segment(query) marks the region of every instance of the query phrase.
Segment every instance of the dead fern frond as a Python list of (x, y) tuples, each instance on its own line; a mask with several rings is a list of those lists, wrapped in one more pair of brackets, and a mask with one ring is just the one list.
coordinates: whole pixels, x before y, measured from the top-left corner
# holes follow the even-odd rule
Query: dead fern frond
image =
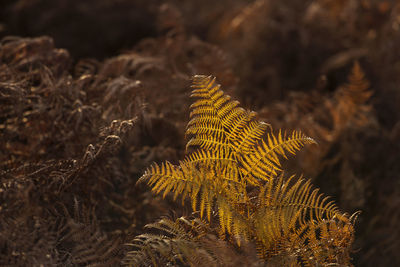
[(217, 239), (217, 233), (203, 221), (197, 218), (191, 218), (181, 217), (175, 220), (164, 218), (155, 223), (149, 224), (146, 227), (151, 233), (139, 235), (128, 246), (135, 248), (127, 254), (122, 263), (127, 266), (209, 266), (213, 267), (226, 266), (265, 266), (263, 262), (257, 258), (254, 249), (250, 243), (244, 244), (240, 252), (235, 249), (234, 245), (224, 240)]
[(129, 246), (131, 246), (137, 249), (128, 253), (123, 262), (124, 265), (133, 266), (165, 266), (169, 263), (170, 264), (178, 265), (184, 263), (194, 266), (217, 266), (217, 260), (206, 249), (200, 240), (206, 233), (206, 225), (198, 219), (189, 220), (183, 217), (174, 221), (166, 218), (159, 220), (158, 222), (146, 225), (146, 228), (158, 232), (158, 234), (144, 234), (137, 236)]
[(349, 83), (341, 87), (338, 91), (335, 96), (337, 100), (337, 105), (335, 108), (331, 108), (331, 112), (336, 133), (338, 132), (343, 128), (353, 125), (362, 126), (368, 123), (370, 119), (367, 117), (372, 107), (366, 103), (370, 99), (372, 92), (369, 88), (369, 82), (365, 79), (365, 75), (358, 62), (354, 62), (351, 72), (348, 78)]
[[(110, 266), (118, 264), (120, 258), (117, 256), (121, 249), (122, 242), (121, 238), (115, 236), (109, 235), (102, 231), (96, 217), (94, 210), (90, 210), (84, 206), (80, 206), (79, 202), (75, 198), (74, 211), (74, 215), (70, 216), (67, 211), (65, 223), (63, 230), (64, 233), (60, 242), (59, 246), (65, 249), (70, 249), (70, 254), (67, 261), (72, 265), (99, 266)], [(73, 246), (69, 247), (71, 243)]]

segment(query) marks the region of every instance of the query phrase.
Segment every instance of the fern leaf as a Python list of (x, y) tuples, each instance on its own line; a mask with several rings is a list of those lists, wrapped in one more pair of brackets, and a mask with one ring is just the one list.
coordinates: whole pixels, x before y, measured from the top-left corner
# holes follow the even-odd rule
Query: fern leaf
[(204, 149), (208, 150), (213, 149), (213, 150), (224, 149), (229, 148), (229, 144), (225, 142), (224, 141), (224, 140), (220, 138), (219, 134), (200, 134), (202, 135), (198, 135), (194, 138), (193, 138), (187, 143), (186, 148), (188, 148), (191, 146), (198, 146)]
[[(206, 221), (210, 223), (214, 216), (218, 216), (220, 238), (230, 237), (239, 247), (242, 242), (252, 240), (259, 244), (258, 251), (263, 258), (284, 253), (291, 253), (293, 259), (301, 259), (300, 263), (315, 265), (322, 263), (333, 263), (327, 255), (334, 253), (330, 248), (346, 250), (351, 245), (353, 232), (353, 221), (339, 211), (335, 204), (312, 187), (310, 182), (300, 179), (296, 181), (293, 176), (285, 180), (280, 159), (296, 154), (304, 145), (316, 142), (299, 131), (294, 131), (288, 135), (280, 130), (275, 136), (269, 124), (256, 120), (257, 114), (240, 108), (239, 103), (223, 93), (213, 76), (195, 76), (193, 80), (193, 91), (192, 96), (198, 99), (191, 107), (190, 119), (185, 134), (191, 137), (185, 148), (196, 147), (197, 149), (190, 153), (176, 167), (168, 162), (149, 167), (138, 181), (146, 181), (156, 194), (162, 193), (164, 197), (172, 191), (174, 200), (179, 197), (190, 200), (193, 211), (199, 211), (200, 218), (206, 217)], [(132, 252), (131, 257), (142, 259), (147, 265), (158, 261), (157, 256), (167, 261), (192, 263), (187, 257), (197, 245), (190, 243), (197, 238), (197, 229), (186, 230), (195, 224), (183, 219), (178, 222), (163, 221), (147, 226), (162, 232), (167, 236), (142, 235), (133, 243), (140, 251)], [(170, 259), (166, 251), (173, 252), (174, 258)]]
[(279, 131), (278, 138), (272, 133), (268, 134), (267, 141), (262, 140), (261, 145), (254, 150), (254, 153), (244, 154), (241, 162), (244, 168), (242, 170), (244, 177), (250, 179), (253, 177), (267, 181), (277, 175), (277, 172), (281, 171), (281, 164), (279, 159), (279, 155), (287, 159), (287, 152), (294, 154), (306, 144), (317, 143), (311, 138), (306, 136), (298, 131), (294, 131), (289, 137)]
[(244, 127), (238, 136), (238, 137), (233, 140), (234, 148), (235, 146), (235, 151), (240, 154), (249, 154), (253, 149), (255, 145), (259, 142), (261, 138), (265, 133), (269, 125), (263, 122), (254, 121), (250, 121), (246, 127)]
[(187, 128), (186, 135), (194, 135), (194, 137), (188, 142), (187, 147), (194, 146), (199, 146), (206, 149), (218, 149), (220, 145), (226, 146), (226, 144), (233, 149), (233, 144), (228, 137), (232, 131), (231, 129), (238, 130), (236, 123), (239, 123), (240, 121), (249, 117), (248, 113), (238, 106), (239, 102), (231, 100), (229, 96), (225, 95), (218, 84), (215, 83), (215, 77), (198, 75), (193, 78), (193, 83), (192, 88), (194, 89), (191, 96), (199, 99), (193, 104), (191, 106), (190, 120)]
[[(256, 234), (259, 238), (265, 251), (272, 251), (271, 246), (278, 244), (290, 244), (290, 246), (302, 246), (309, 249), (313, 246), (317, 246), (322, 241), (314, 236), (325, 223), (339, 223), (346, 225), (350, 224), (349, 219), (341, 213), (333, 202), (328, 202), (326, 197), (319, 193), (317, 189), (312, 189), (310, 181), (305, 181), (301, 179), (292, 184), (293, 176), (283, 183), (283, 174), (279, 178), (266, 184), (260, 191), (259, 198), (259, 205), (252, 217)], [(324, 234), (329, 235), (333, 234), (326, 231)]]
[[(199, 240), (204, 234), (206, 227), (201, 221), (195, 220), (189, 221), (182, 217), (174, 221), (165, 218), (158, 221), (158, 222), (146, 225), (146, 228), (156, 230), (161, 234), (143, 234), (136, 237), (130, 245), (136, 249), (127, 254), (123, 261), (124, 265), (135, 266), (165, 266), (173, 264), (178, 265), (184, 263), (188, 263), (192, 266), (204, 263), (210, 266), (216, 266), (215, 260), (213, 256), (205, 251), (204, 246)], [(201, 250), (201, 255), (197, 252)]]

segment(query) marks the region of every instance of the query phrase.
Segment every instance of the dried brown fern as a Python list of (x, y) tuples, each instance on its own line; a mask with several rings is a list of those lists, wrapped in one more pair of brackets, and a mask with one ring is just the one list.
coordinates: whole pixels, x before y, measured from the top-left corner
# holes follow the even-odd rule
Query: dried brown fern
[(263, 262), (258, 259), (252, 247), (243, 247), (242, 251), (238, 251), (235, 246), (226, 241), (217, 238), (218, 233), (203, 221), (197, 218), (189, 218), (181, 217), (175, 220), (164, 218), (154, 223), (145, 226), (151, 232), (137, 236), (128, 246), (135, 248), (127, 254), (122, 264), (133, 266), (164, 266), (169, 264), (173, 266), (238, 266), (242, 265), (247, 266), (264, 266)]
[(371, 106), (367, 104), (367, 102), (373, 93), (369, 88), (369, 82), (365, 79), (365, 75), (358, 62), (354, 62), (350, 75), (348, 77), (349, 82), (338, 90), (335, 96), (337, 102), (335, 106), (329, 106), (335, 129), (334, 129), (337, 134), (344, 128), (353, 127), (361, 127), (371, 122), (367, 116), (368, 116), (371, 111)]

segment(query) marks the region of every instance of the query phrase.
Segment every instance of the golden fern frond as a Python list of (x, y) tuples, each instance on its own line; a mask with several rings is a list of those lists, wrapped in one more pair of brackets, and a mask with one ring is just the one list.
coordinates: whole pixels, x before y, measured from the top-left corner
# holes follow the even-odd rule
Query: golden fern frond
[[(219, 89), (221, 85), (215, 84), (215, 78), (203, 76), (194, 76), (192, 86), (193, 89), (191, 97), (196, 97), (200, 100), (191, 105), (190, 121), (187, 126), (186, 136), (187, 135), (193, 134), (194, 136), (201, 135), (217, 137), (218, 140), (224, 140), (225, 138), (226, 131), (221, 119), (218, 115), (218, 110), (216, 105), (216, 101), (219, 98), (223, 99), (223, 92)], [(192, 145), (201, 145), (202, 141), (189, 141), (187, 148)]]
[(195, 97), (199, 99), (191, 106), (192, 111), (191, 115), (191, 119), (197, 117), (194, 115), (198, 115), (202, 116), (208, 114), (203, 112), (202, 112), (201, 108), (210, 109), (210, 115), (217, 116), (220, 120), (221, 125), (226, 128), (229, 128), (231, 120), (245, 111), (241, 108), (237, 108), (239, 102), (235, 101), (231, 101), (230, 96), (224, 94), (224, 92), (220, 89), (220, 85), (215, 83), (216, 78), (211, 76), (196, 75), (193, 79), (192, 89), (193, 88), (191, 97)]
[(244, 179), (248, 179), (250, 181), (257, 181), (253, 178), (264, 180), (268, 180), (267, 181), (276, 176), (278, 171), (281, 171), (281, 164), (279, 158), (281, 156), (287, 159), (287, 152), (294, 154), (306, 144), (317, 143), (311, 138), (306, 136), (299, 131), (294, 131), (288, 136), (284, 133), (283, 135), (280, 130), (277, 137), (272, 133), (267, 134), (267, 143), (263, 139), (260, 145), (255, 149), (253, 153), (247, 154), (243, 154), (241, 162), (243, 166), (242, 171)]
[(328, 220), (324, 220), (318, 223), (304, 225), (288, 238), (291, 239), (287, 246), (291, 250), (291, 254), (297, 256), (300, 263), (304, 266), (351, 266), (349, 249), (354, 239), (354, 229), (352, 220), (338, 220), (335, 218)]
[[(229, 121), (231, 123), (232, 127), (229, 128), (229, 132), (227, 135), (227, 141), (231, 143), (235, 142), (233, 141), (241, 138), (239, 137), (241, 133), (250, 123), (255, 121), (257, 114), (256, 112), (251, 112), (242, 110), (244, 111), (242, 112), (237, 116), (233, 114), (227, 116), (232, 117)], [(264, 124), (262, 125), (266, 125), (268, 124)]]
[[(293, 184), (293, 175), (285, 182), (282, 175), (261, 188), (258, 198), (259, 205), (252, 216), (255, 231), (259, 241), (261, 253), (266, 254), (276, 253), (290, 249), (297, 248), (301, 248), (300, 256), (307, 254), (313, 253), (312, 257), (315, 259), (319, 258), (316, 262), (321, 263), (325, 261), (324, 254), (334, 255), (332, 251), (325, 251), (322, 255), (319, 251), (323, 248), (347, 249), (352, 241), (351, 237), (353, 232), (351, 221), (348, 217), (340, 212), (335, 204), (326, 197), (319, 193), (319, 189), (313, 189), (310, 182), (300, 179)], [(343, 240), (336, 244), (331, 244), (327, 247), (325, 242), (334, 238), (337, 240)]]
[(221, 137), (222, 132), (218, 132), (216, 133), (200, 134), (193, 138), (188, 142), (186, 147), (188, 148), (191, 146), (198, 146), (202, 148), (203, 149), (209, 150), (213, 149), (214, 150), (224, 149), (228, 149), (232, 146), (223, 139)]
[[(267, 132), (269, 125), (256, 119), (257, 114), (240, 108), (239, 103), (223, 93), (219, 86), (211, 76), (195, 76), (193, 80), (193, 97), (199, 98), (193, 105), (185, 135), (192, 136), (186, 147), (198, 147), (176, 166), (168, 162), (149, 167), (139, 181), (146, 180), (153, 192), (166, 194), (173, 193), (174, 201), (179, 195), (184, 200), (189, 198), (193, 211), (199, 211), (200, 218), (206, 217), (209, 224), (214, 216), (218, 216), (219, 234), (221, 239), (228, 237), (239, 245), (243, 241), (253, 240), (259, 244), (259, 252), (262, 257), (290, 255), (292, 263), (296, 257), (306, 264), (319, 263), (336, 263), (330, 258), (336, 250), (348, 256), (352, 235), (354, 231), (351, 220), (344, 214), (340, 213), (335, 204), (312, 187), (310, 181), (294, 180), (293, 176), (285, 180), (283, 174), (281, 159), (300, 150), (304, 145), (316, 142), (298, 130), (288, 134), (279, 131), (276, 136), (271, 130)], [(138, 242), (145, 251), (164, 246), (166, 241), (159, 241), (153, 236), (140, 236)], [(183, 236), (187, 233), (165, 222), (149, 226), (172, 236)], [(338, 243), (326, 243), (326, 239), (339, 239)], [(135, 252), (138, 257), (144, 253)], [(150, 253), (146, 259), (153, 259)], [(189, 239), (196, 238), (193, 234)]]
[(183, 190), (179, 185), (182, 181), (186, 181), (183, 173), (181, 169), (167, 161), (167, 162), (161, 164), (161, 166), (155, 164), (148, 168), (143, 175), (138, 181), (138, 183), (143, 182), (141, 181), (147, 180), (148, 184), (152, 187), (152, 191), (158, 194), (162, 191), (164, 191), (163, 196), (164, 197), (172, 190), (180, 189)]
[(206, 150), (228, 150), (233, 151), (233, 157), (243, 165), (241, 176), (248, 182), (254, 185), (258, 184), (259, 180), (268, 180), (280, 171), (280, 162), (278, 156), (282, 156), (286, 158), (287, 152), (294, 154), (298, 150), (305, 144), (315, 143), (314, 140), (297, 131), (288, 136), (280, 134), (276, 137), (272, 132), (267, 135), (267, 143), (262, 139), (270, 125), (266, 123), (256, 120), (256, 113), (246, 111), (238, 106), (239, 102), (230, 100), (230, 97), (225, 95), (213, 77), (197, 75), (193, 79), (193, 92), (192, 96), (198, 99), (191, 107), (191, 112), (186, 134), (193, 136), (187, 144), (187, 148), (193, 146), (197, 146)]
[(204, 166), (212, 164), (220, 163), (224, 163), (228, 166), (230, 164), (236, 165), (237, 161), (234, 156), (232, 152), (228, 149), (211, 150), (207, 150), (199, 149), (186, 156), (183, 162), (186, 164), (191, 164), (194, 166), (199, 166), (203, 165)]
[(255, 118), (256, 113), (246, 111), (242, 108), (238, 106), (240, 102), (231, 100), (230, 96), (224, 94), (219, 85), (215, 83), (215, 78), (208, 76), (197, 75), (193, 77), (192, 93), (192, 97), (199, 99), (191, 105), (190, 120), (187, 127), (186, 135), (193, 135), (192, 139), (187, 144), (187, 148), (191, 146), (198, 146), (205, 149), (218, 149), (221, 147), (229, 148), (237, 152), (248, 152), (250, 147), (257, 143), (257, 142), (265, 132), (268, 125), (265, 123), (256, 121)]
[(264, 134), (265, 134), (267, 129), (269, 125), (263, 122), (255, 121), (251, 121), (244, 127), (243, 127), (239, 134), (233, 139), (234, 149), (237, 153), (243, 154), (247, 154), (252, 152), (253, 149), (261, 139)]
[(217, 209), (225, 209), (221, 214), (232, 214), (232, 203), (245, 202), (247, 197), (246, 184), (240, 180), (236, 161), (229, 152), (219, 151), (210, 151), (198, 150), (186, 157), (186, 159), (180, 162), (180, 166), (175, 166), (168, 162), (163, 163), (160, 165), (155, 164), (148, 168), (138, 182), (145, 181), (152, 187), (152, 191), (158, 194), (163, 192), (163, 198), (172, 190), (175, 200), (178, 196), (182, 196), (182, 203), (185, 198), (190, 198), (193, 210), (199, 210), (202, 218), (205, 212), (209, 222), (211, 219), (211, 213), (214, 203)]

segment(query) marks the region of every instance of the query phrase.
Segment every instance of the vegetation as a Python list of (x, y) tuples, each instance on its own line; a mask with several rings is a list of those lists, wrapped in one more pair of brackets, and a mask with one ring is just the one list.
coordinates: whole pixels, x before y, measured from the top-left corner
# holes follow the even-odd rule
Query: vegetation
[[(400, 5), (396, 0), (364, 0), (358, 1), (312, 0), (308, 1), (228, 0), (213, 1), (71, 0), (4, 0), (0, 9), (0, 266), (117, 266), (146, 262), (150, 265), (267, 266), (323, 263), (362, 266), (385, 266), (400, 265), (399, 161), (400, 141), (400, 49)], [(221, 108), (214, 110), (203, 91), (208, 85), (214, 89)], [(193, 184), (156, 175), (162, 170), (192, 179)], [(290, 194), (296, 195), (296, 188), (309, 196), (308, 208), (298, 205), (307, 199), (287, 199)], [(282, 150), (270, 149), (276, 144), (288, 144), (289, 139), (300, 139), (296, 146), (281, 146)], [(291, 209), (276, 203), (282, 201), (298, 201)], [(221, 94), (214, 79), (199, 74), (214, 75), (226, 93)], [(194, 99), (189, 97), (191, 82), (198, 90)], [(275, 218), (266, 230), (258, 222)], [(333, 243), (324, 243), (325, 228)], [(168, 249), (175, 258), (163, 253)]]
[[(194, 76), (193, 81), (193, 89), (192, 96), (199, 99), (191, 105), (190, 120), (185, 134), (192, 137), (187, 144), (187, 148), (197, 148), (176, 166), (168, 162), (150, 167), (139, 181), (146, 180), (154, 192), (159, 193), (163, 192), (163, 197), (172, 191), (174, 200), (179, 196), (190, 199), (193, 211), (199, 210), (201, 220), (207, 213), (207, 223), (212, 223), (212, 217), (218, 217), (218, 232), (221, 239), (234, 240), (239, 247), (242, 242), (252, 241), (256, 243), (259, 256), (267, 261), (272, 256), (286, 255), (278, 265), (283, 266), (291, 257), (291, 265), (327, 265), (331, 264), (350, 265), (349, 254), (354, 232), (351, 219), (341, 213), (333, 203), (319, 193), (317, 189), (312, 189), (309, 181), (296, 180), (292, 177), (285, 179), (280, 159), (290, 153), (294, 154), (305, 144), (316, 142), (297, 130), (287, 136), (280, 131), (276, 136), (269, 125), (256, 119), (256, 113), (247, 111), (238, 106), (238, 102), (230, 99), (215, 82), (215, 78), (204, 76)], [(152, 262), (156, 265), (166, 265), (177, 260), (198, 265), (202, 265), (202, 259), (193, 256), (196, 250), (204, 247), (203, 243), (194, 241), (207, 234), (206, 230), (198, 230), (205, 222), (191, 221), (181, 218), (175, 222), (165, 219), (147, 226), (161, 230), (170, 235), (140, 235), (136, 240), (136, 246), (142, 251), (130, 253), (128, 257), (128, 263), (145, 266)], [(181, 221), (190, 226), (189, 231), (196, 229), (195, 233), (188, 234), (186, 229), (181, 227)]]

